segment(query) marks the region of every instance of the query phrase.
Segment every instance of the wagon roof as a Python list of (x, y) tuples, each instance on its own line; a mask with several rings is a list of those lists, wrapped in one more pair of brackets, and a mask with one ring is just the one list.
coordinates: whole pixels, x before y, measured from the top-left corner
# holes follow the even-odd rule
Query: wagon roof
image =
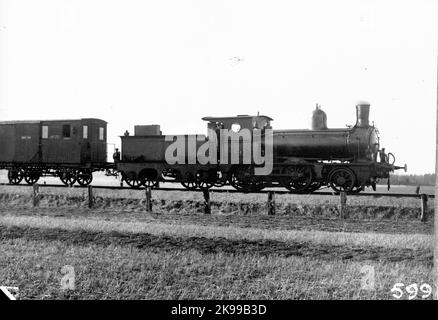
[(106, 121), (101, 119), (95, 118), (82, 118), (78, 119), (56, 119), (36, 120), (18, 120), (4, 121), (0, 121), (0, 125), (3, 124), (37, 124), (43, 122), (69, 122), (78, 121), (89, 120), (96, 121), (94, 120), (105, 122), (106, 124)]
[(273, 120), (273, 119), (267, 116), (261, 115), (237, 115), (239, 116), (223, 117), (203, 117), (202, 120), (209, 121), (217, 122), (233, 120), (238, 119), (250, 119), (258, 117), (259, 118), (264, 118), (268, 120)]

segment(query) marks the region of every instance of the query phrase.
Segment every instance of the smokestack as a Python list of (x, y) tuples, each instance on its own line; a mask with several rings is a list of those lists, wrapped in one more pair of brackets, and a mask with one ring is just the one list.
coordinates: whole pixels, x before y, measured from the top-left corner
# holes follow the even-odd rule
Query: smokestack
[(356, 104), (356, 111), (357, 119), (356, 126), (359, 127), (365, 127), (369, 126), (369, 119), (370, 103), (363, 101), (361, 101)]

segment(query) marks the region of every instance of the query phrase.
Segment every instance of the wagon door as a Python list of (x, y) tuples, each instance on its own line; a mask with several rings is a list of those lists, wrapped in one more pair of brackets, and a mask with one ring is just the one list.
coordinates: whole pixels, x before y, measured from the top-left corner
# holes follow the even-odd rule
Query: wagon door
[(39, 123), (25, 123), (16, 125), (16, 130), (15, 134), (16, 138), (15, 153), (15, 157), (14, 161), (19, 162), (40, 162), (40, 127)]

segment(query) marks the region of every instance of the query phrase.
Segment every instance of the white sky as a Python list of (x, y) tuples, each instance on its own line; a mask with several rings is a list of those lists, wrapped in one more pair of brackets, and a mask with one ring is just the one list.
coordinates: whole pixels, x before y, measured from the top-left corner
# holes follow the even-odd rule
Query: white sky
[(408, 163), (408, 173), (435, 172), (435, 129), (437, 98), (438, 1), (357, 1), (347, 0), (279, 1), (231, 0), (227, 1), (185, 0), (136, 1), (95, 0), (0, 0), (0, 120), (98, 117), (109, 122), (108, 142), (120, 144), (118, 136), (127, 129), (132, 133), (135, 124), (160, 124), (164, 134), (206, 133), (206, 125), (200, 117), (260, 113), (272, 116), (274, 129), (309, 128), (311, 113), (318, 102), (327, 113), (329, 127), (340, 127), (355, 123), (355, 101), (366, 100), (371, 103), (370, 119), (380, 130), (382, 144), (396, 155), (398, 164)]

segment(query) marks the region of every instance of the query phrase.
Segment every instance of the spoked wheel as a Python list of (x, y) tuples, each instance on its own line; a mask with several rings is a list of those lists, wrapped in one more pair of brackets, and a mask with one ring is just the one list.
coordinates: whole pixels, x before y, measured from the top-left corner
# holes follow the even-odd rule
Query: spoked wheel
[(251, 167), (249, 165), (244, 167), (240, 167), (235, 170), (232, 175), (231, 181), (231, 185), (236, 189), (240, 191), (247, 192), (256, 192), (261, 190), (265, 187), (265, 183), (259, 177), (255, 176)]
[(92, 181), (93, 180), (93, 176), (91, 171), (87, 171), (83, 170), (85, 171), (80, 171), (78, 175), (77, 176), (77, 181), (81, 186), (85, 186), (89, 185)]
[(345, 168), (337, 168), (339, 169), (334, 169), (330, 174), (328, 178), (329, 183), (331, 188), (336, 192), (342, 192), (340, 191), (350, 192), (352, 191), (354, 187), (356, 182), (356, 178), (354, 173), (351, 169)]
[(64, 184), (68, 186), (72, 185), (77, 181), (77, 177), (75, 172), (73, 171), (66, 171), (60, 173), (60, 179)]
[(155, 180), (146, 179), (142, 181), (142, 185), (144, 185), (146, 187), (154, 188), (158, 187), (159, 182), (156, 180)]
[(159, 183), (157, 177), (158, 179), (158, 175), (156, 171), (155, 170), (151, 170), (145, 169), (146, 170), (142, 170), (139, 174), (139, 179), (141, 183), (141, 185), (147, 187), (154, 188), (158, 187)]
[(41, 175), (41, 173), (37, 171), (29, 171), (25, 173), (24, 178), (27, 184), (32, 185), (36, 183), (39, 179)]
[(20, 169), (12, 169), (8, 171), (8, 179), (11, 185), (12, 184), (19, 184), (23, 179), (24, 174), (22, 170)]
[(311, 167), (307, 166), (295, 166), (291, 165), (284, 168), (282, 172), (283, 175), (287, 175), (287, 177), (283, 178), (282, 184), (289, 190), (296, 193), (312, 192), (310, 188), (312, 186), (313, 174)]
[(196, 190), (198, 187), (198, 183), (195, 181), (184, 181), (186, 182), (181, 182), (181, 185), (185, 187), (188, 190)]
[(209, 189), (214, 186), (217, 179), (216, 178), (216, 172), (210, 172), (205, 170), (201, 170), (196, 173), (196, 177), (197, 183), (199, 188), (205, 190)]
[(138, 188), (141, 186), (142, 182), (140, 179), (137, 179), (135, 172), (129, 172), (128, 174), (122, 173), (123, 182), (124, 180), (130, 187), (134, 188)]
[(187, 172), (184, 176), (184, 178), (180, 185), (184, 186), (187, 190), (195, 190), (197, 189), (199, 185), (197, 180), (196, 178), (196, 174), (190, 173), (192, 172)]

